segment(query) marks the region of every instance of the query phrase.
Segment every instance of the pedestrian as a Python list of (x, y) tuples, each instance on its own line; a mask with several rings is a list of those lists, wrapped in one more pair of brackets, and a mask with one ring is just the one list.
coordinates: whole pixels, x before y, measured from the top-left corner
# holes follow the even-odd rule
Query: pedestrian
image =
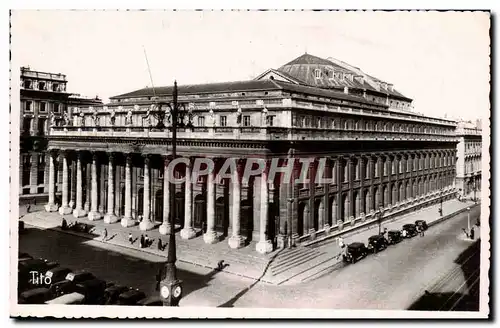
[(148, 247), (150, 246), (150, 240), (147, 234), (145, 236), (145, 246)]
[(422, 227), (420, 227), (420, 236), (423, 237), (425, 233), (425, 229)]
[(68, 226), (67, 222), (65, 218), (63, 218), (62, 221), (61, 228), (62, 230), (66, 230)]
[(107, 239), (108, 235), (107, 227), (106, 229), (105, 227), (103, 235), (103, 239), (101, 240), (105, 241)]
[(32, 205), (28, 204), (27, 209), (27, 213), (30, 213), (31, 206)]
[(338, 239), (338, 243), (340, 248), (344, 248), (345, 246), (344, 242), (342, 237), (339, 237)]
[(144, 248), (145, 239), (144, 235), (141, 234), (140, 241), (140, 247), (143, 248)]
[(162, 242), (161, 238), (158, 238), (158, 250), (162, 251)]
[(475, 232), (473, 226), (470, 231), (470, 239), (473, 240), (474, 240), (474, 236)]
[(407, 237), (407, 233), (406, 229), (402, 231), (402, 235), (404, 239), (405, 238)]
[(133, 236), (131, 232), (129, 232), (128, 239), (131, 245), (132, 243), (133, 245)]

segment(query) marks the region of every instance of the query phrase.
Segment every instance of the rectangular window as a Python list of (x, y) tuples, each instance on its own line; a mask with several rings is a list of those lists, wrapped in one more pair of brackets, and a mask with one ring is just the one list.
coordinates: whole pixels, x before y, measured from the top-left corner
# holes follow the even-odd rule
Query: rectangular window
[(245, 127), (249, 127), (250, 125), (250, 117), (249, 115), (245, 115), (244, 117), (243, 115), (243, 126)]
[(222, 127), (226, 127), (227, 125), (227, 117), (225, 116), (220, 116), (220, 126)]
[(336, 184), (337, 182), (337, 178), (336, 167), (337, 169), (336, 163), (333, 163), (332, 166), (332, 180), (333, 184)]
[(268, 115), (267, 118), (268, 120), (267, 125), (272, 127), (273, 126), (275, 125), (275, 115)]
[(40, 102), (40, 111), (42, 112), (46, 112), (47, 108), (46, 109), (47, 105), (45, 102)]
[(37, 173), (37, 185), (44, 184), (45, 169), (41, 170), (39, 169)]
[(25, 111), (32, 111), (33, 107), (32, 109), (32, 101), (26, 101), (25, 104)]
[(158, 177), (159, 179), (163, 179), (164, 175), (164, 171), (163, 169), (159, 169), (158, 172)]
[(54, 111), (55, 113), (59, 113), (60, 111), (60, 105), (58, 103), (54, 103), (53, 105)]
[(205, 125), (205, 117), (203, 116), (199, 116), (198, 119), (198, 124), (196, 124), (200, 127), (204, 127)]

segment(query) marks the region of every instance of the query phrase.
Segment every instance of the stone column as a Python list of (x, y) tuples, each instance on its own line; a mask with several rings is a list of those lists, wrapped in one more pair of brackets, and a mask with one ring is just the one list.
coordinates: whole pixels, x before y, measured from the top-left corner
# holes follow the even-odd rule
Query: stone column
[(163, 187), (163, 223), (160, 225), (159, 230), (160, 234), (164, 235), (172, 233), (172, 228), (170, 220), (170, 210), (171, 212), (170, 205), (171, 200), (170, 189), (170, 179), (168, 169), (170, 162), (170, 158), (165, 156), (164, 161)]
[(83, 155), (80, 151), (77, 155), (76, 176), (76, 206), (74, 210), (73, 211), (73, 216), (76, 218), (82, 217), (88, 214), (87, 213), (83, 208), (83, 201), (82, 168), (82, 159)]
[(143, 191), (144, 189), (143, 196), (143, 218), (139, 226), (140, 230), (145, 231), (150, 230), (154, 228), (154, 224), (151, 220), (151, 201), (150, 192), (151, 194), (150, 187), (150, 158), (147, 154), (144, 159), (144, 177), (143, 184), (144, 182)]
[(121, 226), (126, 227), (134, 226), (136, 223), (132, 216), (132, 196), (131, 171), (132, 159), (130, 154), (128, 154), (126, 159), (125, 174), (125, 211), (124, 216), (121, 220)]
[(192, 225), (193, 221), (192, 220), (192, 207), (193, 209), (192, 200), (192, 174), (191, 169), (192, 171), (192, 164), (190, 159), (186, 165), (185, 174), (185, 193), (184, 226), (180, 233), (182, 239), (191, 239), (195, 237), (196, 233)]
[(98, 210), (98, 192), (97, 169), (97, 153), (93, 153), (92, 159), (91, 170), (91, 210), (89, 214), (88, 215), (89, 220), (98, 220), (102, 219), (102, 215)]
[(54, 160), (55, 162), (56, 153), (52, 150), (49, 155), (49, 183), (48, 202), (45, 206), (45, 210), (48, 212), (54, 212), (58, 210), (58, 206), (55, 202), (55, 165)]
[(218, 241), (217, 237), (217, 233), (215, 231), (215, 184), (214, 180), (215, 172), (215, 165), (214, 170), (208, 173), (207, 180), (207, 230), (203, 237), (205, 243), (210, 244), (216, 243)]
[(268, 237), (267, 226), (268, 228), (268, 205), (269, 201), (268, 196), (269, 196), (268, 189), (268, 169), (269, 165), (267, 165), (261, 175), (260, 201), (260, 218), (259, 237), (259, 241), (256, 245), (256, 249), (259, 253), (263, 254), (271, 252), (273, 248), (271, 241)]
[(91, 165), (90, 163), (86, 163), (86, 172), (85, 176), (86, 188), (85, 200), (84, 204), (84, 208), (88, 214), (89, 210), (90, 212), (91, 196)]
[(240, 233), (240, 213), (241, 191), (241, 182), (240, 177), (241, 167), (241, 163), (237, 161), (237, 168), (232, 174), (231, 180), (232, 188), (232, 195), (233, 199), (232, 206), (232, 235), (229, 239), (228, 243), (231, 248), (241, 248), (244, 244), (244, 239)]
[(69, 206), (68, 201), (69, 185), (68, 187), (69, 182), (68, 171), (68, 163), (67, 159), (68, 155), (67, 152), (63, 152), (62, 155), (63, 168), (62, 187), (62, 203), (60, 208), (59, 209), (59, 213), (62, 215), (71, 214), (72, 210)]
[(71, 191), (70, 194), (70, 198), (69, 207), (73, 209), (75, 207), (76, 203), (76, 164), (74, 160), (72, 160), (71, 163), (71, 168), (70, 187)]
[(115, 223), (119, 221), (118, 217), (114, 213), (115, 202), (114, 197), (115, 184), (114, 181), (114, 154), (110, 153), (108, 157), (109, 158), (108, 165), (108, 174), (107, 207), (107, 212), (104, 218), (104, 222), (109, 223)]

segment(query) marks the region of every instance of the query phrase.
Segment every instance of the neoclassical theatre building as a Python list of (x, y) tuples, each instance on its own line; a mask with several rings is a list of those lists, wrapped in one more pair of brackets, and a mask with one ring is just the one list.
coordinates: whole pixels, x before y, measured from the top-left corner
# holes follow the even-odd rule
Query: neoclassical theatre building
[[(314, 159), (306, 168), (312, 178), (318, 170), (324, 170), (324, 176), (332, 179), (331, 183), (290, 183), (279, 176), (265, 184), (267, 172), (248, 180), (221, 178), (217, 171), (171, 189), (165, 175), (172, 147), (169, 116), (161, 117), (159, 103), (172, 101), (173, 87), (146, 88), (113, 97), (105, 106), (70, 108), (71, 114), (60, 125), (51, 127), (48, 147), (50, 151), (49, 202), (45, 209), (92, 220), (103, 219), (110, 224), (135, 225), (141, 230), (158, 229), (165, 234), (169, 228), (166, 220), (171, 210), (168, 200), (171, 193), (175, 194), (176, 225), (182, 238), (204, 238), (206, 243), (227, 242), (230, 248), (238, 248), (250, 242), (256, 242), (256, 250), (264, 253), (290, 242), (301, 243), (378, 216), (407, 212), (454, 196), (456, 143), (454, 121), (423, 116), (413, 111), (410, 99), (402, 95), (390, 84), (366, 74), (359, 69), (332, 58), (324, 59), (306, 54), (277, 69), (270, 69), (253, 80), (234, 82), (178, 86), (179, 100), (188, 110), (184, 119), (193, 123), (192, 127), (178, 129), (177, 154), (190, 160), (175, 171), (177, 177), (192, 177), (192, 161), (199, 156), (215, 159), (218, 169), (226, 158), (236, 159), (240, 170), (249, 158), (281, 159), (280, 166), (304, 157)], [(61, 165), (61, 180), (56, 184), (57, 164)], [(55, 189), (62, 191), (60, 203), (56, 202)], [(294, 176), (299, 178), (300, 166), (294, 164)], [(157, 129), (158, 119), (162, 119), (167, 127)], [(319, 165), (324, 160), (324, 168)]]

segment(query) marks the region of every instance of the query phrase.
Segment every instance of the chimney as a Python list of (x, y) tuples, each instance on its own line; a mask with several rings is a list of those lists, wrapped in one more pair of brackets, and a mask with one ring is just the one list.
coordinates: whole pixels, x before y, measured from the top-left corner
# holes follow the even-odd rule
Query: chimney
[(346, 85), (344, 88), (344, 93), (346, 94), (350, 93), (348, 92), (348, 88)]

